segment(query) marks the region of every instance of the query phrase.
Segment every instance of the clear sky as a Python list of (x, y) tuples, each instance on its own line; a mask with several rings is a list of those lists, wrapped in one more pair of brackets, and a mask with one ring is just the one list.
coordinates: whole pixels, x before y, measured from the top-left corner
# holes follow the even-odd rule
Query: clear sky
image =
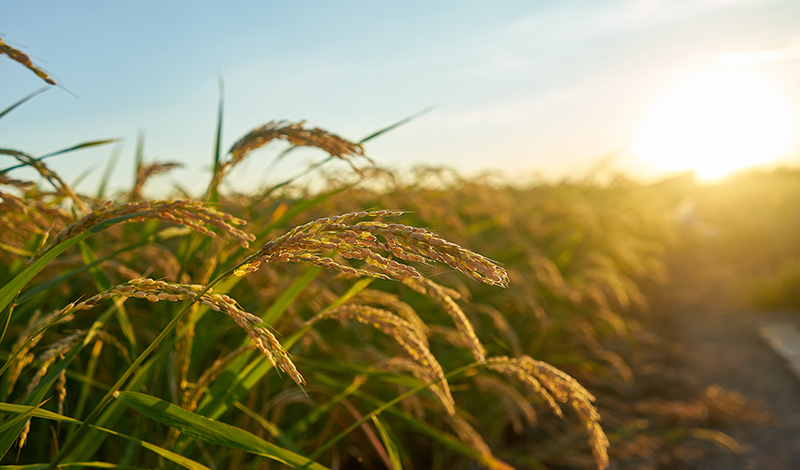
[[(646, 116), (682, 75), (720, 67), (758, 71), (793, 109), (800, 109), (800, 0), (535, 0), (369, 2), (365, 1), (223, 2), (191, 1), (6, 1), (0, 4), (0, 36), (27, 53), (71, 93), (55, 87), (0, 120), (0, 146), (41, 154), (88, 140), (121, 137), (124, 151), (113, 180), (118, 185), (129, 185), (137, 131), (145, 132), (147, 160), (180, 161), (188, 167), (160, 180), (166, 185), (173, 180), (193, 189), (206, 185), (214, 140), (218, 72), (224, 76), (226, 105), (223, 144), (225, 149), (252, 128), (275, 119), (302, 120), (353, 140), (431, 105), (437, 106), (422, 118), (368, 143), (366, 153), (385, 167), (402, 168), (418, 163), (452, 166), (469, 173), (498, 168), (511, 176), (540, 174), (556, 178), (581, 172), (602, 158), (611, 157), (614, 166), (636, 176), (651, 177), (657, 171), (632, 151), (634, 139)], [(98, 168), (78, 189), (92, 190), (112, 149), (108, 147), (52, 158), (51, 165), (69, 181), (88, 168)], [(44, 85), (32, 72), (0, 56), (0, 109)], [(245, 185), (258, 184), (271, 153), (261, 152), (234, 176)], [(301, 152), (293, 161), (277, 167), (286, 176), (319, 156)], [(795, 144), (786, 157), (799, 155)]]

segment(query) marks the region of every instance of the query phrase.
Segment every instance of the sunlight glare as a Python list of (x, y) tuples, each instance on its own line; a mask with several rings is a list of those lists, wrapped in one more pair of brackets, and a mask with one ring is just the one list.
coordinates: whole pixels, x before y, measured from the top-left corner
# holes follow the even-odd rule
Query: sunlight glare
[(694, 170), (703, 179), (715, 179), (740, 169), (773, 161), (791, 151), (795, 140), (795, 113), (787, 99), (781, 96), (777, 88), (761, 76), (740, 71), (716, 71), (692, 75), (683, 79), (658, 101), (644, 121), (634, 144), (635, 153), (663, 171)]

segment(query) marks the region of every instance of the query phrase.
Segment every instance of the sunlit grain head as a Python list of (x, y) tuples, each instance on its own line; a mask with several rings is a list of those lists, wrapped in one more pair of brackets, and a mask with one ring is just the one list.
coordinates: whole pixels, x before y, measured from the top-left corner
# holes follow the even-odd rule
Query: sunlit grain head
[(737, 70), (725, 70), (691, 74), (682, 78), (656, 102), (642, 124), (634, 143), (634, 152), (661, 171), (695, 170), (701, 178), (710, 179), (719, 178), (739, 169), (771, 162), (791, 152), (796, 140), (796, 111), (778, 87), (762, 76)]

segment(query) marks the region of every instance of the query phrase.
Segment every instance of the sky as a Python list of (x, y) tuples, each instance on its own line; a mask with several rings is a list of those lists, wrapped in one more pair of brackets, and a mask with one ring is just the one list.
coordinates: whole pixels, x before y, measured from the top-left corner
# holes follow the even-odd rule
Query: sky
[[(186, 167), (159, 179), (155, 186), (177, 184), (198, 192), (208, 183), (215, 133), (219, 75), (224, 79), (224, 150), (251, 129), (273, 120), (303, 121), (356, 141), (383, 127), (433, 105), (432, 110), (408, 124), (367, 143), (365, 152), (381, 166), (401, 170), (420, 164), (457, 168), (467, 175), (496, 170), (512, 179), (569, 177), (583, 174), (601, 161), (636, 178), (651, 180), (664, 174), (635, 153), (633, 142), (647, 115), (683, 75), (716, 68), (748, 69), (760, 73), (792, 108), (800, 110), (800, 3), (796, 0), (526, 0), (407, 2), (321, 1), (272, 2), (143, 1), (131, 2), (6, 0), (0, 3), (0, 36), (54, 76), (60, 83), (0, 120), (0, 146), (40, 155), (85, 141), (119, 137), (121, 156), (111, 182), (119, 188), (131, 185), (137, 133), (144, 134), (146, 161), (180, 161)], [(322, 157), (313, 151), (299, 152), (268, 176), (263, 172), (278, 147), (252, 155), (227, 181), (238, 189), (274, 183)], [(69, 182), (92, 169), (78, 189), (92, 192), (113, 149), (108, 146), (52, 158), (47, 162)], [(4, 57), (0, 57), (0, 109), (44, 85), (33, 73)], [(783, 153), (790, 162), (798, 160), (798, 145)]]

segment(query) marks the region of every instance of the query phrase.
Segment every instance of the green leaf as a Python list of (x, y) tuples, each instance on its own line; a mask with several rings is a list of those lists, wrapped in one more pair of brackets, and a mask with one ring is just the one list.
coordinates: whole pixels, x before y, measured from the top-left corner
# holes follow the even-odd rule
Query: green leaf
[(402, 465), (398, 449), (393, 439), (392, 440), (387, 429), (383, 422), (376, 416), (372, 416), (372, 420), (378, 430), (389, 457), (392, 464), (393, 470), (402, 470)]
[[(0, 426), (0, 433), (1, 433), (12, 427), (19, 425), (21, 423), (25, 423), (39, 407), (40, 407), (48, 400), (45, 400), (37, 405), (36, 407), (32, 407), (27, 411), (8, 421), (4, 423)], [(19, 434), (17, 432), (17, 437)]]
[[(76, 150), (94, 146), (107, 144), (108, 143), (115, 142), (119, 139), (108, 139), (104, 140), (87, 142), (71, 147), (47, 154), (36, 158), (35, 160), (40, 160), (69, 152)], [(28, 164), (19, 164), (11, 167), (6, 168), (0, 171), (0, 174), (5, 174), (9, 172), (23, 167)]]
[[(152, 379), (153, 371), (166, 361), (170, 352), (174, 350), (174, 345), (177, 340), (209, 310), (208, 306), (200, 305), (198, 309), (191, 317), (183, 329), (179, 330), (175, 336), (165, 342), (158, 352), (140, 367), (136, 371), (125, 386), (124, 390), (129, 391), (139, 390)], [(67, 463), (91, 459), (102, 445), (106, 436), (95, 429), (90, 429), (80, 441), (66, 459)], [(98, 426), (113, 426), (119, 421), (126, 409), (119, 401), (111, 401), (96, 421)], [(243, 278), (234, 277), (219, 283), (219, 289), (226, 292)]]
[[(215, 418), (219, 417), (230, 407), (232, 403), (239, 400), (273, 368), (263, 355), (259, 355), (251, 363), (244, 367), (237, 361), (229, 365), (217, 381), (223, 384), (222, 380), (225, 376), (224, 387), (212, 387), (207, 396), (202, 400), (197, 412), (204, 416)], [(375, 278), (362, 278), (351, 286), (349, 290), (325, 309), (330, 309), (342, 304), (354, 296), (373, 282)], [(282, 342), (287, 351), (312, 327), (308, 326), (301, 329)]]
[(290, 438), (295, 438), (305, 432), (310, 426), (321, 418), (336, 404), (340, 402), (349, 396), (366, 382), (366, 376), (357, 376), (353, 382), (341, 392), (336, 395), (326, 402), (321, 404), (295, 423), (286, 433)]
[(393, 130), (416, 119), (429, 112), (436, 106), (432, 105), (416, 113), (379, 130), (374, 132), (368, 136), (360, 140), (359, 143), (364, 143), (377, 137), (385, 133)]
[(122, 145), (115, 145), (104, 170), (96, 195), (97, 199), (103, 199), (108, 183), (121, 154)]
[(215, 175), (219, 169), (221, 157), (221, 145), (223, 122), (224, 100), (224, 84), (221, 72), (218, 78), (219, 94), (218, 109), (216, 133), (215, 139), (211, 182), (207, 191), (207, 200), (214, 203), (219, 202), (218, 186), (215, 183)]
[[(410, 414), (395, 407), (391, 407), (384, 410), (386, 412), (402, 419), (417, 432), (424, 434), (448, 448), (477, 461), (483, 465), (491, 469), (495, 469), (514, 470), (509, 465), (493, 456), (482, 454), (460, 441), (457, 437), (420, 420)], [(376, 406), (381, 407), (386, 403), (365, 393), (358, 391), (353, 394)]]
[[(154, 444), (134, 438), (125, 434), (96, 426), (90, 426), (92, 429), (119, 437), (134, 442), (151, 451), (171, 461), (191, 470), (211, 470), (204, 466), (192, 460), (167, 450)], [(34, 417), (80, 425), (81, 421), (49, 411), (39, 409), (35, 407), (5, 403), (0, 403), (0, 412), (12, 413), (17, 414), (30, 413)], [(72, 466), (80, 466), (81, 462), (71, 462), (67, 463), (61, 463), (59, 467)], [(46, 469), (49, 464), (41, 464), (43, 469)], [(101, 468), (124, 468), (122, 467), (98, 467)]]
[(129, 407), (154, 420), (172, 427), (187, 435), (205, 442), (224, 446), (269, 458), (294, 467), (303, 466), (310, 469), (325, 470), (325, 467), (302, 456), (276, 445), (263, 440), (246, 431), (196, 414), (149, 395), (133, 392), (118, 392), (117, 398)]
[(38, 160), (78, 150), (97, 146), (104, 145), (111, 143), (115, 143), (119, 141), (119, 139), (114, 138), (112, 139), (107, 139), (84, 142), (73, 146), (68, 148), (46, 154), (39, 157), (38, 156)]
[(72, 181), (71, 187), (75, 188), (81, 184), (90, 174), (96, 170), (97, 167), (98, 166), (94, 165), (87, 168)]
[[(89, 329), (82, 341), (76, 344), (64, 357), (61, 361), (57, 362), (54, 366), (49, 368), (47, 373), (33, 390), (24, 397), (22, 403), (28, 405), (40, 402), (61, 373), (67, 368), (78, 353), (93, 339), (95, 332), (99, 330), (110, 316), (115, 308), (112, 306), (101, 314)], [(4, 433), (0, 433), (0, 458), (6, 454), (24, 425), (24, 423), (20, 423), (10, 432)], [(10, 360), (6, 362), (6, 367), (10, 362)]]
[(299, 452), (299, 450), (295, 444), (288, 438), (278, 426), (257, 413), (238, 402), (234, 402), (234, 406), (259, 424), (284, 446), (290, 450), (295, 452)]
[(273, 324), (286, 310), (289, 306), (324, 269), (320, 267), (314, 266), (293, 282), (278, 298), (269, 308), (262, 317), (262, 320), (269, 325)]
[[(303, 199), (300, 203), (295, 205), (275, 221), (267, 225), (266, 227), (256, 234), (257, 239), (261, 239), (267, 234), (275, 228), (279, 227), (287, 222), (292, 218), (333, 196), (342, 192), (354, 186), (354, 184), (350, 184), (319, 195), (310, 199)], [(266, 198), (271, 193), (271, 189), (255, 197), (248, 208), (248, 211), (252, 212), (256, 205)]]
[(36, 96), (51, 88), (49, 87), (44, 87), (31, 93), (0, 112), (0, 119), (12, 111), (17, 107), (21, 105)]
[[(97, 290), (101, 292), (111, 288), (113, 284), (103, 269), (100, 267), (94, 252), (85, 241), (79, 244), (80, 251), (85, 265), (91, 265), (90, 272), (94, 280)], [(134, 356), (136, 352), (136, 339), (134, 329), (128, 316), (123, 302), (119, 299), (115, 299), (117, 307), (115, 311), (115, 315), (122, 331), (130, 347), (129, 353)]]
[(191, 233), (191, 229), (184, 227), (170, 227), (160, 231), (154, 235), (143, 240), (121, 248), (89, 264), (82, 266), (50, 280), (46, 282), (31, 288), (21, 295), (17, 301), (17, 305), (31, 300), (36, 296), (48, 292), (53, 287), (62, 283), (68, 279), (74, 276), (84, 272), (102, 262), (115, 257), (120, 254), (152, 243), (156, 243), (171, 238)]
[(2, 311), (12, 302), (14, 298), (28, 282), (55, 258), (68, 249), (86, 239), (114, 225), (143, 214), (143, 212), (139, 212), (110, 219), (94, 226), (86, 231), (74, 237), (64, 241), (49, 250), (33, 263), (25, 269), (0, 290), (0, 311)]
[[(136, 467), (117, 465), (112, 463), (102, 462), (78, 462), (74, 463), (64, 464), (60, 465), (61, 468), (79, 467), (92, 468), (118, 469), (127, 470), (145, 470), (141, 467)], [(10, 465), (0, 466), (0, 470), (45, 470), (49, 464), (43, 463), (41, 464), (15, 465)]]

